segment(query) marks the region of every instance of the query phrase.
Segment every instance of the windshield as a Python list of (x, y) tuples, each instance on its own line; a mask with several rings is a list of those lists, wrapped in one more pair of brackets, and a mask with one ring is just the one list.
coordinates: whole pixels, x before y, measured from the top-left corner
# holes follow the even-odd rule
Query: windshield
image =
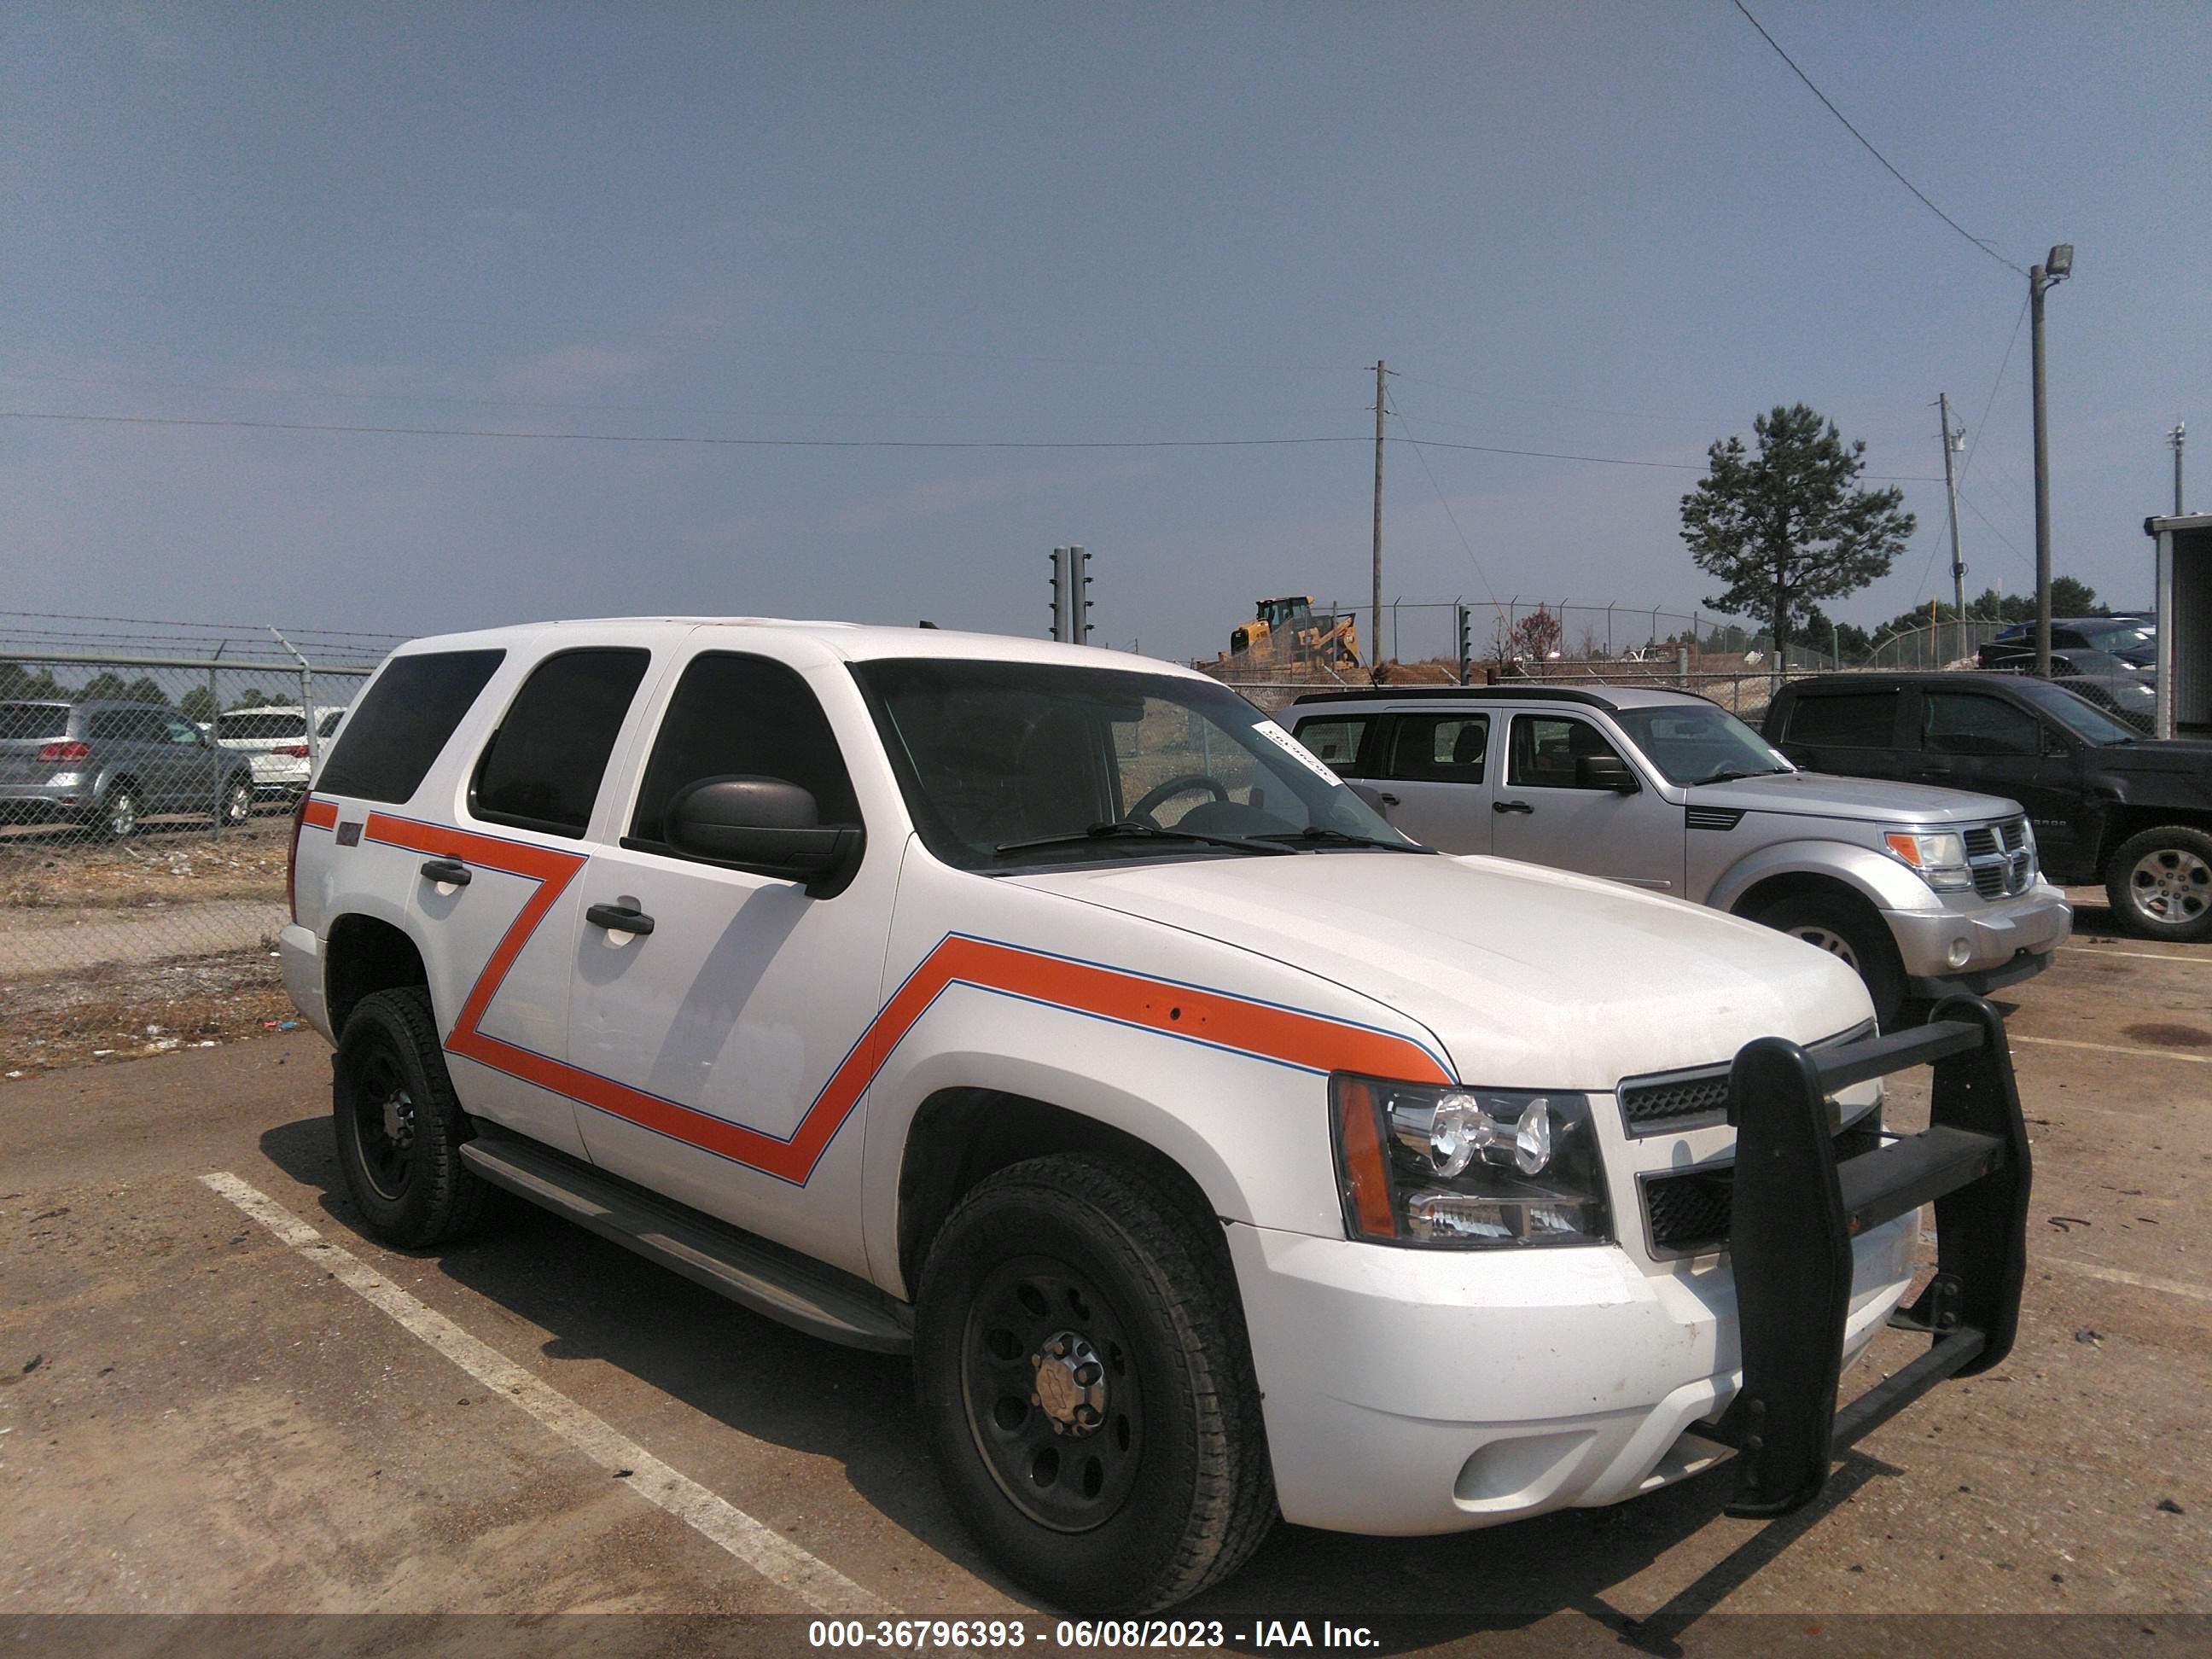
[(2050, 683), (2023, 678), (2016, 681), (2017, 690), (2043, 713), (2093, 746), (2135, 742), (2142, 734), (2138, 731), (2107, 716), (2098, 708), (2074, 692)]
[[(1085, 666), (955, 659), (878, 660), (854, 665), (921, 839), (940, 860), (966, 869), (994, 869), (1042, 863), (1237, 857), (1311, 843), (1312, 851), (1360, 850), (1361, 843), (1411, 845), (1260, 710), (1227, 687), (1177, 676)], [(1142, 829), (1097, 835), (1098, 826), (1133, 824)]]
[(1654, 766), (1674, 785), (1689, 786), (1737, 777), (1794, 771), (1795, 768), (1735, 715), (1707, 703), (1686, 703), (1616, 710), (1614, 719)]

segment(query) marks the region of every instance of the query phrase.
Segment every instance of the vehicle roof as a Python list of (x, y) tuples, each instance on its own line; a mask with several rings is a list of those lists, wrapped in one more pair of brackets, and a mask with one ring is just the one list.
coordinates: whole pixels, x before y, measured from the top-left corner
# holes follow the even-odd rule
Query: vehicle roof
[(2033, 680), (2034, 676), (2013, 672), (1966, 670), (1858, 670), (1825, 674), (1790, 682), (1783, 688), (1784, 692), (1814, 688), (1824, 690), (1850, 686), (1869, 686), (1890, 684), (2005, 684)]
[(751, 617), (671, 617), (569, 618), (418, 639), (400, 648), (400, 653), (497, 647), (514, 647), (544, 642), (563, 630), (617, 628), (641, 640), (683, 638), (706, 630), (726, 630), (735, 637), (749, 631), (809, 637), (848, 661), (903, 658), (940, 658), (1061, 664), (1176, 675), (1221, 684), (1179, 665), (1099, 647), (1080, 646), (1027, 637), (944, 629), (863, 624), (836, 621)]
[(1566, 702), (1614, 711), (1651, 707), (1678, 706), (1692, 702), (1711, 704), (1711, 700), (1698, 694), (1668, 688), (1635, 686), (1569, 686), (1548, 683), (1527, 683), (1504, 685), (1468, 686), (1410, 684), (1309, 693), (1294, 699), (1294, 706), (1343, 702), (1498, 701)]

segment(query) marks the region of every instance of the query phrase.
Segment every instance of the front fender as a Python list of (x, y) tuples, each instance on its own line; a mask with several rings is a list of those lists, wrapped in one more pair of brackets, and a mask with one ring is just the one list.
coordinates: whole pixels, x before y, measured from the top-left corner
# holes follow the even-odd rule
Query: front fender
[(1808, 876), (1829, 879), (1851, 890), (1881, 910), (1940, 910), (1942, 900), (1917, 873), (1887, 855), (1850, 843), (1821, 841), (1798, 841), (1775, 844), (1751, 853), (1729, 868), (1715, 884), (1705, 902), (1714, 908), (1733, 912), (1746, 894), (1768, 878), (1783, 876)]

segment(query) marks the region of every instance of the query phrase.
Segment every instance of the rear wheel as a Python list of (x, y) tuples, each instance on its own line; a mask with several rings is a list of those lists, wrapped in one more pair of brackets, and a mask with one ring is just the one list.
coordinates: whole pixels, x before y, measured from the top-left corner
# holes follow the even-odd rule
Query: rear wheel
[(447, 1242), (474, 1226), (483, 1212), (490, 1188), (460, 1159), (459, 1148), (474, 1132), (452, 1088), (427, 990), (410, 986), (364, 997), (347, 1019), (333, 1063), (334, 1127), (343, 1178), (371, 1232), (388, 1245), (413, 1249)]
[(1828, 951), (1857, 973), (1867, 986), (1881, 1029), (1894, 1029), (1903, 1015), (1906, 988), (1903, 967), (1893, 941), (1877, 917), (1865, 908), (1844, 898), (1824, 894), (1803, 894), (1784, 898), (1758, 912), (1752, 919)]
[(2118, 848), (2106, 866), (2105, 880), (2108, 899), (2117, 918), (2139, 936), (2192, 943), (2212, 936), (2212, 835), (2180, 825), (2156, 827), (2130, 838)]
[(1276, 1513), (1259, 1401), (1231, 1271), (1218, 1238), (1158, 1199), (1153, 1183), (1092, 1159), (1059, 1155), (1015, 1165), (981, 1182), (953, 1212), (928, 1255), (917, 1301), (916, 1365), (923, 1429), (954, 1507), (994, 1560), (1013, 1579), (1060, 1605), (1087, 1611), (1144, 1610), (1176, 1603), (1232, 1572), (1262, 1540)]

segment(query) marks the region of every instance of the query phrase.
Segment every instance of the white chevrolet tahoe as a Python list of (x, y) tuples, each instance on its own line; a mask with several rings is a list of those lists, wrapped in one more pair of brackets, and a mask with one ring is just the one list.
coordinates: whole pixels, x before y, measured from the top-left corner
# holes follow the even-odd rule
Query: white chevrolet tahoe
[[(945, 632), (747, 619), (637, 619), (536, 625), (415, 642), (389, 659), (358, 700), (297, 816), (283, 971), (299, 1008), (334, 1044), (335, 1132), (348, 1188), (370, 1231), (395, 1246), (434, 1246), (476, 1222), (492, 1186), (551, 1208), (766, 1315), (837, 1341), (913, 1354), (924, 1426), (956, 1510), (1007, 1574), (1060, 1604), (1099, 1610), (1166, 1606), (1233, 1571), (1279, 1514), (1309, 1526), (1378, 1534), (1434, 1533), (1633, 1497), (1732, 1457), (1740, 1514), (1779, 1514), (1818, 1493), (1832, 1455), (1937, 1381), (1994, 1365), (2010, 1346), (2022, 1271), (2028, 1156), (2002, 1027), (1988, 1004), (1958, 997), (1914, 1031), (1875, 1036), (1866, 989), (1834, 957), (1749, 922), (1578, 875), (1431, 852), (1404, 840), (1293, 739), (1232, 691), (1189, 671), (1098, 650)], [(1838, 1413), (1836, 1378), (1887, 1322), (1929, 1334), (1927, 1352)], [(1905, 1139), (1882, 1130), (1881, 1076), (1934, 1063), (1932, 1127)], [(1936, 1203), (1939, 1271), (1907, 1308), (1921, 1206)]]

